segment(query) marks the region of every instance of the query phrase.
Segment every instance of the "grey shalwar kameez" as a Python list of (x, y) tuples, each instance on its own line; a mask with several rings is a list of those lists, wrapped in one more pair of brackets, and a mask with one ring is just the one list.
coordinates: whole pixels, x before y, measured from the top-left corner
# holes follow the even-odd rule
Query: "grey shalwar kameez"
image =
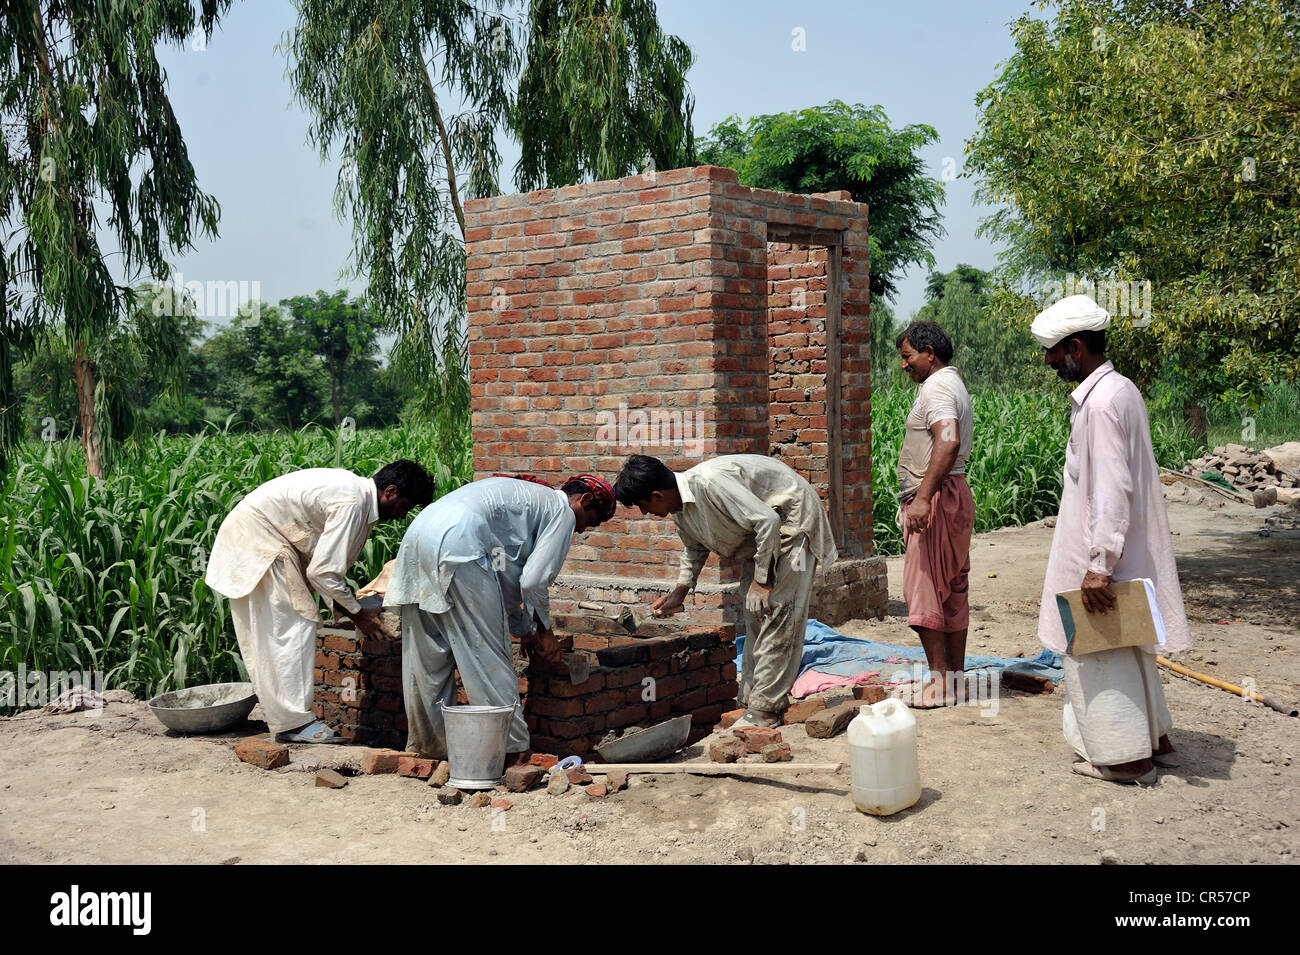
[(794, 470), (774, 458), (758, 455), (728, 455), (711, 459), (675, 476), (683, 506), (671, 515), (685, 547), (680, 562), (679, 584), (693, 588), (710, 552), (744, 561), (741, 584), (743, 596), (754, 580), (771, 587), (771, 611), (761, 618), (745, 608), (745, 640), (738, 700), (747, 707), (768, 712), (782, 712), (799, 670), (814, 578), (838, 557), (833, 534), (816, 490)]
[(566, 493), (514, 478), (489, 478), (464, 486), (426, 507), (407, 529), (395, 562), (384, 604), (400, 613), (403, 633), (403, 687), (408, 725), (407, 750), (434, 757), (446, 756), (446, 740), (440, 704), (454, 704), (453, 668), (458, 670), (469, 702), (476, 705), (516, 705), (506, 751), (523, 752), (529, 748), (529, 736), (521, 709), (509, 637), (521, 637), (540, 626), (551, 627), (547, 589), (561, 571), (577, 523)]

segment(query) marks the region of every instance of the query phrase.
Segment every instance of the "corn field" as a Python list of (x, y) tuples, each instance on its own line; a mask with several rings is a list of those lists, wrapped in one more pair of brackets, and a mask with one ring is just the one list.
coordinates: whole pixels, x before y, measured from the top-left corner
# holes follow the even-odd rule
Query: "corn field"
[[(966, 471), (975, 503), (975, 532), (984, 532), (1002, 527), (1022, 525), (1057, 513), (1062, 486), (1065, 450), (1069, 435), (1069, 405), (1066, 395), (989, 391), (973, 393), (974, 440)], [(906, 418), (915, 397), (915, 388), (878, 389), (872, 396), (872, 461), (874, 539), (876, 554), (897, 555), (904, 551), (896, 515), (897, 464)], [(1200, 445), (1181, 428), (1159, 420), (1151, 421), (1155, 455), (1160, 466), (1179, 468), (1200, 451)]]
[[(399, 427), (342, 433), (311, 427), (298, 432), (236, 433), (214, 429), (192, 437), (155, 436), (125, 449), (116, 469), (101, 481), (86, 478), (82, 453), (75, 441), (28, 445), (5, 480), (0, 515), (0, 671), (100, 670), (106, 687), (122, 687), (142, 697), (189, 685), (244, 679), (225, 599), (211, 592), (203, 581), (207, 557), (222, 519), (248, 491), (276, 476), (298, 468), (339, 466), (368, 476), (396, 457), (421, 462), (435, 479), (438, 495), (455, 488), (472, 476), (468, 439), (449, 443), (457, 450), (441, 459), (434, 429)], [(394, 555), (407, 521), (377, 524), (352, 572), (354, 585), (366, 582)]]
[[(117, 468), (101, 481), (87, 479), (80, 447), (74, 441), (28, 445), (5, 478), (0, 513), (0, 671), (100, 671), (106, 685), (146, 696), (185, 686), (244, 679), (226, 602), (203, 584), (207, 557), (221, 521), (244, 494), (265, 481), (299, 467), (339, 466), (368, 475), (399, 456), (422, 462), (434, 477), (439, 496), (470, 479), (472, 468), (469, 435), (442, 441), (433, 428), (402, 427), (342, 434), (312, 426), (299, 432), (237, 433), (214, 428), (193, 437), (157, 435), (123, 449)], [(976, 435), (968, 476), (976, 499), (976, 531), (1026, 523), (1057, 512), (1069, 411), (1064, 397), (990, 392), (973, 395)], [(876, 552), (901, 553), (892, 488), (903, 424), (915, 392), (911, 388), (882, 389), (873, 396), (873, 471)], [(351, 575), (354, 586), (371, 579), (396, 551), (407, 521), (378, 524)], [(1200, 449), (1182, 431), (1156, 422), (1154, 428), (1157, 457), (1166, 466), (1179, 466)]]

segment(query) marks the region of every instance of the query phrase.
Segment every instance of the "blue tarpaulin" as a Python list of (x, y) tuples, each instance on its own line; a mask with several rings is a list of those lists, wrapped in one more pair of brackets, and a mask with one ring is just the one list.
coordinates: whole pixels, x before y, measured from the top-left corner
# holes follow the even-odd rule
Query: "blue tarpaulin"
[[(922, 669), (920, 680), (928, 676), (923, 648), (917, 646), (907, 647), (890, 645), (845, 635), (814, 619), (807, 621), (800, 675), (811, 669), (845, 678), (867, 671), (880, 671), (885, 680), (891, 680), (896, 672), (900, 681), (918, 678), (911, 667), (919, 662)], [(966, 655), (966, 671), (999, 670), (1022, 673), (1059, 682), (1064, 679), (1060, 655), (1045, 648), (1037, 657), (1031, 658)], [(736, 658), (739, 671), (745, 636), (736, 637)], [(905, 662), (888, 662), (900, 659)]]

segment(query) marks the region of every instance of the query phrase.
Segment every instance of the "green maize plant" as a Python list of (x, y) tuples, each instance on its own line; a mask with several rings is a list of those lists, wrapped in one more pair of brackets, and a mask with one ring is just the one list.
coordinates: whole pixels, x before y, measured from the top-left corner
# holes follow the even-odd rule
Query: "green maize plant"
[[(106, 684), (144, 696), (186, 686), (244, 678), (226, 600), (208, 589), (203, 580), (207, 558), (222, 520), (246, 493), (267, 480), (298, 468), (339, 466), (368, 475), (395, 458), (412, 458), (428, 468), (440, 496), (471, 479), (470, 438), (442, 442), (432, 428), (396, 427), (373, 431), (335, 432), (312, 426), (297, 432), (240, 433), (214, 428), (192, 437), (157, 435), (127, 449), (117, 468), (101, 481), (86, 477), (81, 448), (73, 441), (27, 445), (5, 479), (0, 514), (0, 671), (102, 670)], [(353, 585), (370, 580), (396, 552), (407, 521), (378, 524), (353, 570)]]
[[(966, 472), (975, 503), (975, 532), (1029, 523), (1057, 513), (1062, 487), (1065, 452), (1069, 434), (1069, 403), (1064, 394), (1023, 393), (992, 390), (972, 394), (974, 437)], [(915, 397), (915, 388), (883, 388), (872, 395), (873, 516), (875, 552), (891, 556), (903, 553), (902, 533), (897, 520), (896, 469), (906, 419)], [(1153, 420), (1152, 439), (1158, 464), (1177, 469), (1200, 451), (1201, 445), (1183, 428), (1172, 422)]]

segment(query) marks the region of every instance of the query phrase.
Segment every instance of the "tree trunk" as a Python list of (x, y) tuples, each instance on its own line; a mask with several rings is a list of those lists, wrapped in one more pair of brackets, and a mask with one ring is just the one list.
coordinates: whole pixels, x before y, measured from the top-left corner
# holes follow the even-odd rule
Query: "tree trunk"
[(87, 357), (84, 343), (80, 340), (75, 343), (74, 360), (74, 374), (77, 394), (80, 441), (85, 455), (87, 474), (96, 478), (104, 477), (102, 447), (95, 416), (95, 371), (93, 362)]
[(341, 422), (340, 409), (340, 383), (338, 374), (331, 370), (331, 390), (333, 414), (333, 418), (336, 431), (340, 426)]
[(1206, 412), (1203, 406), (1198, 403), (1194, 403), (1184, 406), (1184, 416), (1186, 425), (1189, 431), (1196, 440), (1204, 446), (1208, 443), (1208, 432)]

